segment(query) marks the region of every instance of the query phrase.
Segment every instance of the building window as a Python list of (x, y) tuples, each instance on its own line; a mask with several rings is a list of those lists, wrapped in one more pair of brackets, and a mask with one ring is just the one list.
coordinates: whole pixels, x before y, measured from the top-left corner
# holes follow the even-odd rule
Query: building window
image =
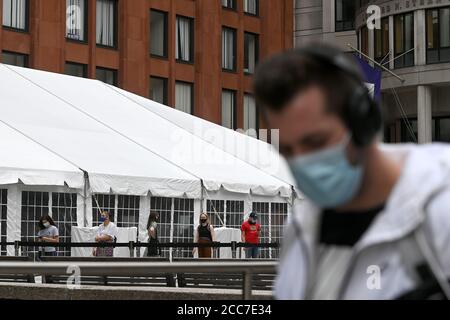
[(244, 127), (243, 129), (249, 134), (255, 137), (257, 137), (258, 125), (258, 115), (256, 107), (256, 104), (253, 96), (249, 94), (245, 94), (244, 97)]
[(100, 219), (101, 212), (100, 211), (109, 213), (109, 218), (112, 223), (115, 219), (116, 208), (115, 210), (115, 195), (96, 194), (92, 196), (92, 226), (98, 226), (101, 224)]
[[(194, 232), (193, 228), (194, 222), (194, 199), (178, 199), (174, 198), (173, 231), (173, 242), (189, 243), (193, 242), (194, 236)], [(192, 249), (188, 248), (178, 248), (176, 252), (175, 256), (179, 258), (192, 258)]]
[(436, 118), (435, 120), (436, 126), (435, 130), (436, 132), (435, 136), (435, 141), (450, 143), (450, 117), (445, 117), (447, 118)]
[(194, 40), (193, 19), (188, 17), (176, 16), (176, 58), (178, 61), (189, 62), (194, 62), (193, 52), (194, 54)]
[(112, 47), (116, 47), (117, 37), (117, 0), (96, 0), (96, 43), (101, 46)]
[[(52, 204), (51, 215), (59, 231), (59, 236), (60, 242), (71, 243), (72, 226), (77, 226), (77, 193), (52, 193)], [(71, 248), (62, 247), (58, 249), (58, 256), (71, 256)]]
[(230, 129), (236, 129), (236, 93), (235, 91), (227, 90), (223, 90), (222, 93), (222, 126), (223, 126)]
[(99, 67), (97, 67), (96, 70), (96, 79), (101, 81), (110, 85), (117, 86), (117, 70)]
[(150, 45), (151, 55), (167, 58), (167, 33), (168, 35), (167, 13), (161, 11), (151, 10), (150, 19)]
[(450, 61), (450, 6), (445, 8), (427, 10), (427, 63), (448, 62)]
[(66, 0), (66, 38), (77, 41), (87, 41), (87, 0)]
[(221, 0), (222, 6), (224, 8), (235, 10), (236, 10), (236, 0)]
[(222, 31), (222, 69), (230, 71), (236, 71), (236, 30), (229, 28), (223, 28)]
[(244, 0), (244, 13), (252, 15), (256, 15), (255, 16), (259, 14), (259, 0)]
[(414, 13), (408, 13), (406, 14), (398, 15), (394, 17), (394, 47), (395, 57), (399, 57), (394, 62), (395, 68), (408, 67), (414, 65), (414, 51), (410, 51), (414, 48)]
[(241, 226), (244, 220), (244, 201), (228, 200), (226, 202), (226, 219), (225, 223), (227, 228), (230, 228), (241, 229)]
[(335, 0), (335, 15), (336, 13), (335, 22), (335, 31), (337, 32), (355, 30), (355, 0)]
[(3, 26), (14, 29), (18, 30), (27, 31), (28, 29), (28, 24), (29, 0), (3, 0)]
[(87, 78), (87, 65), (83, 64), (76, 63), (70, 62), (66, 62), (65, 67), (65, 74), (78, 77)]
[[(5, 243), (7, 242), (7, 190), (5, 189), (0, 189), (0, 242)], [(2, 256), (7, 255), (7, 249), (6, 245), (2, 245), (0, 249), (0, 253)]]
[(367, 56), (369, 56), (369, 35), (368, 28), (365, 26), (360, 29), (360, 51)]
[(259, 40), (258, 35), (246, 32), (244, 35), (244, 72), (248, 74), (253, 74), (255, 70), (256, 66), (258, 62), (259, 50)]
[(381, 29), (375, 29), (375, 44), (374, 48), (375, 52), (375, 60), (381, 64), (389, 60), (389, 18), (383, 18), (381, 21)]
[(168, 104), (168, 92), (167, 88), (168, 84), (168, 80), (166, 78), (152, 77), (150, 79), (150, 99), (159, 103), (166, 105)]
[(28, 67), (28, 55), (4, 51), (2, 53), (2, 63), (21, 67)]
[(139, 228), (139, 218), (140, 200), (140, 196), (136, 196), (118, 195), (117, 222), (117, 227), (129, 228), (134, 227)]
[[(450, 142), (450, 117), (436, 117), (432, 119), (432, 141), (445, 142)], [(401, 122), (401, 142), (406, 143), (418, 143), (418, 125), (417, 118), (409, 119), (404, 119), (404, 118), (400, 120)]]
[(193, 84), (184, 82), (177, 81), (176, 83), (175, 90), (175, 109), (191, 114), (193, 113)]
[[(38, 223), (41, 217), (49, 213), (49, 192), (33, 192), (23, 191), (22, 194), (21, 217), (21, 240), (24, 242), (32, 242), (36, 240), (36, 237), (39, 230)], [(22, 255), (28, 256), (36, 258), (39, 250), (39, 247), (22, 247)]]

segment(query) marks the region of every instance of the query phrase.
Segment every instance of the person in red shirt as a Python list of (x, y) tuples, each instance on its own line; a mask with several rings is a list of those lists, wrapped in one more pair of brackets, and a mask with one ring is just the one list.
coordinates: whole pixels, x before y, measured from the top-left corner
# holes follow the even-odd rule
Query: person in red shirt
[[(250, 244), (258, 244), (261, 230), (261, 226), (258, 222), (258, 217), (256, 212), (251, 212), (249, 216), (248, 220), (244, 221), (241, 227), (241, 238), (242, 242)], [(253, 258), (258, 258), (259, 251), (259, 247), (249, 247), (245, 248), (246, 254), (246, 259)]]

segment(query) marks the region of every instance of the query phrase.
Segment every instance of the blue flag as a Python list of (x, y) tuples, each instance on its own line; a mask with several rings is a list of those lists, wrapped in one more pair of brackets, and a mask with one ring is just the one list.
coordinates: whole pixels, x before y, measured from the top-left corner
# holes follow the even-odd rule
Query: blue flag
[(380, 102), (381, 98), (381, 85), (382, 71), (374, 68), (365, 61), (364, 59), (360, 58), (358, 54), (354, 54), (355, 59), (357, 60), (363, 72), (364, 76), (364, 81), (368, 83), (373, 84), (375, 88), (374, 91), (374, 99), (378, 102)]

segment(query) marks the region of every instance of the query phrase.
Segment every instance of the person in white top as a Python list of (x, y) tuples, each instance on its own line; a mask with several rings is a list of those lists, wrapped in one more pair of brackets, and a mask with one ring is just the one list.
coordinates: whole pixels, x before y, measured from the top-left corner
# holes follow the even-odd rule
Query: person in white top
[(411, 145), (384, 145), (379, 142), (380, 132), (383, 128), (381, 108), (365, 86), (359, 64), (339, 49), (321, 44), (317, 44), (276, 55), (260, 64), (254, 78), (255, 96), (271, 129), (279, 129), (279, 151), (287, 160), (300, 195), (283, 235), (282, 249), (274, 295), (279, 299), (421, 299), (450, 298), (450, 175), (450, 146), (445, 144)]
[[(109, 212), (105, 211), (101, 212), (100, 221), (103, 223), (99, 225), (96, 237), (95, 238), (95, 242), (100, 243), (113, 243), (116, 241), (117, 233), (117, 228), (114, 223), (110, 221), (110, 216)], [(99, 247), (93, 249), (93, 255), (99, 257), (103, 256), (106, 257), (113, 257), (114, 247)]]

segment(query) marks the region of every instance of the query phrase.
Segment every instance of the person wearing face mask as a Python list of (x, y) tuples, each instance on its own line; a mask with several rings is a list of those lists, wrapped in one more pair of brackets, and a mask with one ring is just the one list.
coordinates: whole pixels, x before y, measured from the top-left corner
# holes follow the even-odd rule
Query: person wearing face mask
[[(59, 231), (50, 215), (45, 215), (40, 218), (38, 223), (39, 229), (37, 236), (39, 242), (58, 243), (59, 241)], [(42, 256), (57, 256), (57, 251), (55, 247), (43, 247), (39, 250)]]
[(155, 212), (151, 212), (149, 218), (147, 226), (147, 229), (149, 238), (148, 242), (153, 245), (146, 249), (144, 256), (151, 257), (157, 256), (160, 254), (159, 251), (158, 245), (159, 243), (158, 239), (157, 226), (157, 222), (159, 219), (159, 214)]
[[(113, 243), (116, 241), (117, 233), (117, 229), (114, 223), (110, 221), (110, 213), (102, 210), (99, 221), (102, 222), (98, 228), (97, 234), (95, 238), (95, 242), (100, 243)], [(99, 247), (93, 249), (93, 255), (99, 257), (113, 257), (114, 247)]]
[[(199, 224), (194, 235), (194, 242), (200, 244), (210, 244), (215, 241), (215, 236), (214, 227), (210, 224), (209, 217), (206, 213), (202, 213), (199, 220)], [(200, 258), (212, 258), (212, 247), (198, 247), (198, 256)], [(197, 248), (193, 248), (193, 255), (195, 255)]]
[[(260, 233), (261, 231), (261, 226), (258, 222), (258, 217), (256, 212), (251, 212), (248, 219), (241, 224), (241, 242), (249, 244), (259, 244)], [(258, 258), (259, 252), (259, 247), (249, 247), (245, 248), (246, 258), (249, 259), (253, 259)]]
[(382, 124), (381, 111), (363, 82), (360, 68), (354, 60), (334, 47), (317, 44), (310, 47), (292, 50), (272, 57), (260, 64), (255, 75), (254, 88), (256, 99), (270, 128), (279, 130), (279, 151), (286, 158), (302, 199), (294, 209), (283, 235), (281, 256), (274, 295), (279, 299), (399, 299), (439, 297), (450, 298), (450, 249), (450, 147), (442, 144), (422, 145), (383, 145), (378, 142)]

